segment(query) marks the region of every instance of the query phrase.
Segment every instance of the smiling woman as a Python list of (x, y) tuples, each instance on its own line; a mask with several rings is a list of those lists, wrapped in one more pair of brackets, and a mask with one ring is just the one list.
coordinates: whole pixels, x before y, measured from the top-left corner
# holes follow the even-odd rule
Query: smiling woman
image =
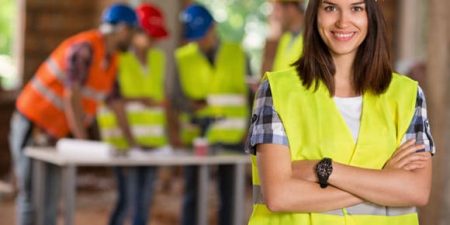
[(388, 225), (395, 224), (418, 225), (417, 207), (427, 204), (431, 186), (431, 156), (435, 151), (426, 115), (425, 97), (415, 81), (392, 72), (384, 19), (379, 4), (374, 0), (311, 0), (306, 11), (303, 56), (294, 64), (295, 68), (279, 72), (267, 73), (256, 97), (248, 140), (247, 152), (252, 154), (254, 208), (249, 224), (254, 225), (298, 224), (307, 225), (345, 224), (360, 225)]

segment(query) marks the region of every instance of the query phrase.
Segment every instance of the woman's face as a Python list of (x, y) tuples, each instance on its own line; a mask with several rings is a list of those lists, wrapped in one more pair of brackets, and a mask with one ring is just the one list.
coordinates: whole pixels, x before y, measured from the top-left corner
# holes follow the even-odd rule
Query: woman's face
[(358, 48), (365, 38), (368, 31), (368, 18), (366, 10), (366, 5), (364, 0), (321, 0), (321, 1), (318, 11), (318, 29), (322, 39), (328, 47), (332, 55), (337, 56), (351, 54), (356, 54)]
[(136, 32), (133, 38), (133, 47), (139, 49), (146, 50), (152, 46), (152, 41), (150, 37), (144, 31), (140, 30)]

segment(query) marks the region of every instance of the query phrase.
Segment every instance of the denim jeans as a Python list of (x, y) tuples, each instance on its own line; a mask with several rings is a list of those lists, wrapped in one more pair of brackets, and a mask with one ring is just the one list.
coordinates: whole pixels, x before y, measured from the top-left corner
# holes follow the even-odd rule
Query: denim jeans
[(126, 167), (122, 168), (116, 167), (114, 171), (116, 175), (118, 195), (115, 208), (111, 214), (109, 224), (112, 225), (123, 225), (127, 217), (131, 217), (131, 225), (145, 225), (149, 220), (149, 211), (153, 196), (154, 184), (154, 180), (156, 179), (157, 171), (156, 167)]
[[(32, 134), (33, 124), (26, 118), (18, 112), (14, 112), (11, 121), (10, 132), (9, 137), (10, 149), (13, 160), (14, 170), (18, 186), (18, 194), (16, 200), (16, 220), (18, 225), (30, 225), (34, 224), (35, 220), (32, 190), (32, 182), (33, 172), (30, 158), (25, 155), (24, 151), (25, 147), (34, 145)], [(56, 224), (57, 208), (57, 199), (59, 196), (59, 191), (60, 175), (55, 167), (57, 166), (49, 165), (45, 168), (48, 175), (45, 182), (47, 188), (44, 195), (44, 206), (37, 206), (40, 207), (44, 207), (44, 215), (42, 223), (48, 225), (52, 225)]]
[[(218, 187), (219, 199), (220, 201), (218, 215), (218, 225), (232, 225), (234, 190), (234, 165), (219, 165), (217, 171)], [(199, 166), (188, 166), (184, 168), (184, 177), (185, 183), (183, 204), (182, 208), (181, 225), (197, 225), (197, 213), (198, 199), (198, 174)], [(234, 150), (237, 152), (242, 151), (240, 144), (236, 147), (226, 149)]]

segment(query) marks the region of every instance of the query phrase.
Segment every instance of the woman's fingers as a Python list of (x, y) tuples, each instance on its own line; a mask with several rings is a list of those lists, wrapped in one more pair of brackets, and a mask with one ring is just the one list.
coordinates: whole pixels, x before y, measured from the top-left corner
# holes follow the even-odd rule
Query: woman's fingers
[(421, 161), (425, 161), (430, 158), (429, 153), (425, 152), (420, 152), (422, 153), (413, 153), (399, 160), (395, 165), (396, 168), (403, 168), (407, 165), (411, 163)]
[(409, 140), (408, 140), (404, 143), (400, 145), (393, 155), (392, 158), (396, 156), (405, 150), (409, 147), (415, 144), (415, 139), (411, 139)]
[(418, 161), (424, 161), (430, 158), (432, 156), (427, 152), (417, 152), (418, 150), (423, 149), (424, 145), (414, 145), (416, 146), (411, 146), (406, 149), (405, 149), (394, 157), (390, 159), (387, 163), (385, 167), (388, 168), (404, 169), (404, 167), (410, 163)]
[(418, 169), (424, 168), (426, 165), (425, 161), (420, 161), (422, 162), (414, 162), (407, 165), (402, 168), (405, 170), (410, 171)]
[(401, 160), (406, 157), (407, 157), (411, 154), (414, 154), (418, 152), (416, 151), (423, 149), (425, 146), (422, 144), (418, 145), (415, 144), (411, 145), (406, 145), (409, 147), (404, 148), (400, 151), (396, 155), (392, 157), (393, 161), (397, 161)]

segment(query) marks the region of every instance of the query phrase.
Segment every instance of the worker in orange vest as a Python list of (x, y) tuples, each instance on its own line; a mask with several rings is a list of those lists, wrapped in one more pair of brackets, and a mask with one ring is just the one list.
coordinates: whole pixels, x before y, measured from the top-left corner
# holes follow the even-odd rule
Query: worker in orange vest
[(27, 225), (36, 222), (48, 225), (56, 224), (56, 199), (58, 191), (59, 181), (57, 171), (53, 166), (47, 167), (47, 180), (45, 202), (45, 213), (42, 221), (37, 221), (33, 217), (33, 211), (31, 191), (31, 181), (32, 173), (30, 159), (23, 153), (26, 146), (54, 145), (58, 139), (71, 135), (79, 139), (86, 139), (88, 135), (86, 129), (93, 121), (99, 103), (103, 101), (112, 89), (117, 74), (117, 51), (127, 51), (137, 23), (137, 18), (133, 9), (124, 4), (114, 4), (107, 8), (104, 12), (100, 28), (78, 34), (67, 39), (58, 46), (38, 69), (34, 76), (23, 89), (16, 102), (16, 110), (12, 116), (10, 136), (10, 148), (12, 152), (15, 173), (17, 178), (19, 192), (17, 198), (17, 222), (21, 225)]

